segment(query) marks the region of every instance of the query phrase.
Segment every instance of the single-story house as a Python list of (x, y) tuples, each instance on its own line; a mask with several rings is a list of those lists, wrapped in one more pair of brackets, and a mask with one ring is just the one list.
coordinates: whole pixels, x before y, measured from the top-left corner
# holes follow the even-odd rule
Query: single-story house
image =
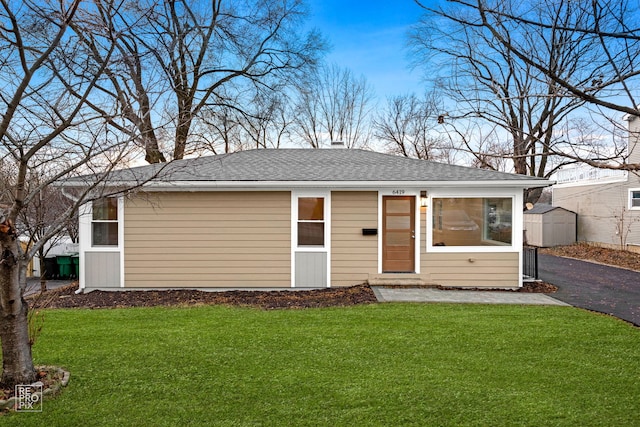
[[(347, 286), (365, 282), (382, 283), (390, 281), (432, 283), (450, 286), (515, 288), (522, 285), (523, 217), (523, 189), (550, 185), (545, 179), (394, 156), (365, 150), (332, 148), (328, 149), (261, 149), (176, 161), (116, 171), (106, 183), (116, 189), (139, 185), (138, 190), (84, 204), (80, 212), (80, 289), (215, 288), (219, 289), (312, 288)], [(64, 185), (79, 186), (84, 180), (77, 178)]]

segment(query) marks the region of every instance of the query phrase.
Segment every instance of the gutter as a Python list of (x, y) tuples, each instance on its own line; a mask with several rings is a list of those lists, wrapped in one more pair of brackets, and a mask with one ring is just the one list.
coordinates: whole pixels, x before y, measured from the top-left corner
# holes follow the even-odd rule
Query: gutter
[[(142, 185), (143, 189), (154, 191), (199, 191), (245, 189), (262, 189), (267, 190), (301, 188), (326, 188), (345, 189), (416, 188), (434, 187), (447, 188), (485, 188), (489, 187), (502, 188), (535, 188), (551, 186), (556, 181), (536, 179), (530, 180), (507, 180), (485, 181), (168, 181), (158, 182), (151, 181)], [(130, 187), (140, 184), (135, 182), (121, 181), (115, 181), (111, 183), (115, 187)], [(70, 183), (64, 183), (62, 187), (78, 187)]]

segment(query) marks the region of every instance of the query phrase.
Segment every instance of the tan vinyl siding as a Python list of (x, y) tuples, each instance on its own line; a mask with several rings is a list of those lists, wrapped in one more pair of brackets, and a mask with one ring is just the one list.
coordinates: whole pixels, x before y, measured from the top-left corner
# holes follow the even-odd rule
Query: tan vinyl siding
[(448, 286), (497, 288), (502, 287), (519, 287), (519, 253), (480, 253), (476, 252), (454, 253), (441, 253), (425, 252), (427, 234), (431, 230), (425, 230), (427, 208), (421, 208), (420, 221), (421, 230), (420, 259), (421, 274), (429, 274), (432, 282), (439, 285)]
[(200, 192), (194, 193), (168, 192), (143, 196), (126, 201), (124, 226), (125, 274), (125, 287), (290, 287), (291, 279), (291, 212), (290, 207), (291, 197), (289, 192)]
[(429, 273), (432, 281), (437, 284), (447, 286), (480, 287), (498, 288), (503, 287), (519, 287), (518, 253), (482, 253), (471, 252), (467, 253), (422, 253), (421, 258), (422, 273)]
[(331, 263), (332, 275), (331, 286), (347, 286), (365, 282), (370, 274), (377, 274), (378, 244), (378, 235), (362, 236), (362, 228), (377, 228), (378, 214), (378, 196), (376, 191), (362, 192), (340, 192), (334, 191), (331, 195), (331, 220), (332, 224), (331, 245)]

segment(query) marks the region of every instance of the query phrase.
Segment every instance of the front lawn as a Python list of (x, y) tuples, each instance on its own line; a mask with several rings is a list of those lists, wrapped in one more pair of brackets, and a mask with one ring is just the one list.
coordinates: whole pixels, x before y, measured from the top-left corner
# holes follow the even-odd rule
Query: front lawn
[(290, 425), (331, 426), (542, 425), (626, 426), (640, 425), (640, 329), (613, 318), (567, 307), (414, 304), (377, 304), (344, 308), (268, 311), (255, 309), (223, 307), (51, 310), (46, 313), (45, 328), (34, 349), (36, 363), (62, 366), (71, 372), (71, 382), (59, 397), (45, 401), (43, 413), (18, 413), (0, 417), (0, 425), (95, 426), (143, 426), (208, 425), (215, 426)]

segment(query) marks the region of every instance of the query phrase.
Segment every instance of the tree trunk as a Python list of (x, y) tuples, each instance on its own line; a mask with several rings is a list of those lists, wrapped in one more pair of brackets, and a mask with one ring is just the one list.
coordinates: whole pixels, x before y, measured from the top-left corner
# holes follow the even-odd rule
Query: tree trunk
[(153, 125), (150, 118), (151, 113), (149, 112), (148, 101), (143, 105), (147, 107), (145, 116), (139, 124), (138, 126), (141, 127), (142, 134), (142, 138), (144, 142), (146, 155), (145, 160), (151, 164), (155, 163), (166, 162), (165, 156), (159, 148), (158, 142)]
[(529, 203), (533, 204), (537, 203), (541, 196), (543, 191), (543, 188), (533, 188), (531, 189), (526, 189), (524, 195), (524, 199), (525, 203)]
[(166, 162), (166, 159), (164, 155), (160, 150), (158, 146), (157, 140), (147, 140), (145, 147), (145, 153), (146, 151), (145, 160), (150, 164), (164, 162)]
[(32, 384), (36, 378), (29, 338), (28, 317), (28, 306), (23, 297), (23, 289), (21, 285), (21, 280), (26, 280), (26, 266), (19, 262), (18, 255), (17, 238), (11, 229), (8, 233), (0, 232), (0, 333), (2, 349), (3, 370), (0, 382), (6, 387), (12, 387), (18, 384)]
[(187, 142), (188, 137), (190, 130), (192, 119), (188, 113), (178, 113), (178, 125), (176, 131), (175, 143), (174, 152), (174, 159), (177, 160), (184, 158)]

